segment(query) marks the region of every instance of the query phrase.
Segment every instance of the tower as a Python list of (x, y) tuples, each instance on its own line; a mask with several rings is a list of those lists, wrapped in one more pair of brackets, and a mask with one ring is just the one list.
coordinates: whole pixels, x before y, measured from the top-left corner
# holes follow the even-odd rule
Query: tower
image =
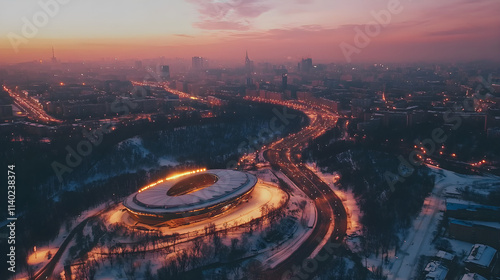
[(286, 90), (288, 86), (288, 77), (287, 73), (283, 73), (282, 76), (282, 90)]
[(248, 75), (252, 73), (250, 72), (253, 72), (253, 61), (250, 60), (248, 55), (248, 51), (246, 51), (245, 64), (245, 69)]
[(250, 62), (249, 56), (248, 55), (248, 51), (246, 51), (245, 65), (249, 64)]
[(55, 56), (54, 48), (52, 45), (52, 56), (51, 60), (54, 64), (55, 62), (56, 64), (57, 60)]

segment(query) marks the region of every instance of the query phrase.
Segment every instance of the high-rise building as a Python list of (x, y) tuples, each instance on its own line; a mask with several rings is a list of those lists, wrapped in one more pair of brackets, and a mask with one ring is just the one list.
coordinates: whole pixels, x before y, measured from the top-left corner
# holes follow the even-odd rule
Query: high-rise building
[(142, 69), (142, 61), (138, 60), (139, 61), (135, 61), (134, 68), (137, 69)]
[(251, 77), (247, 77), (246, 80), (246, 86), (249, 87), (253, 86), (253, 79)]
[(192, 57), (192, 69), (195, 70), (200, 70), (204, 69), (204, 59), (203, 57), (195, 56), (196, 57)]
[(288, 86), (288, 75), (285, 73), (283, 73), (282, 76), (282, 90), (286, 90)]
[(305, 72), (307, 73), (311, 71), (313, 67), (312, 60), (312, 58), (305, 58), (307, 59), (302, 59), (302, 61), (300, 65), (300, 70), (301, 72)]
[(162, 65), (160, 69), (160, 76), (163, 80), (167, 80), (170, 79), (170, 70), (168, 65)]
[(55, 56), (54, 48), (52, 45), (52, 58), (51, 60), (54, 64), (55, 62), (56, 64), (57, 60)]
[(247, 50), (245, 60), (245, 69), (247, 73), (247, 74), (251, 74), (253, 71), (254, 65), (253, 61), (249, 59), (248, 52)]

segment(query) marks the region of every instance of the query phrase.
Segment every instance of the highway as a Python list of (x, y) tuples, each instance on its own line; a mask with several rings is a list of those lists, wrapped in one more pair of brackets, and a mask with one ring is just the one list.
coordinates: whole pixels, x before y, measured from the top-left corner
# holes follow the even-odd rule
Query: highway
[[(271, 144), (264, 149), (264, 156), (271, 164), (277, 167), (298, 187), (309, 197), (313, 200), (318, 213), (316, 225), (312, 230), (311, 235), (287, 258), (272, 269), (265, 271), (263, 277), (271, 280), (284, 279), (311, 279), (317, 274), (318, 268), (312, 271), (309, 267), (305, 272), (303, 268), (306, 260), (319, 248), (318, 256), (322, 256), (322, 261), (327, 262), (335, 252), (331, 249), (341, 246), (347, 230), (347, 215), (341, 200), (331, 189), (327, 184), (301, 162), (301, 152), (310, 139), (316, 138), (335, 126), (337, 119), (333, 112), (319, 106), (304, 106), (304, 104), (294, 104), (293, 108), (299, 108), (310, 116), (311, 123), (300, 131)], [(44, 279), (52, 274), (56, 265), (75, 233), (82, 230), (87, 221), (99, 215), (102, 211), (83, 221), (73, 229), (56, 253), (51, 261), (35, 274), (34, 279)], [(324, 239), (329, 233), (333, 222), (333, 232), (328, 238), (330, 242), (325, 245)], [(300, 268), (296, 275), (297, 270), (292, 268)], [(322, 263), (318, 263), (319, 268)]]
[[(303, 267), (307, 258), (322, 244), (321, 242), (327, 234), (332, 222), (335, 229), (328, 239), (338, 247), (343, 241), (347, 228), (347, 214), (340, 198), (333, 192), (329, 186), (303, 164), (300, 159), (301, 151), (311, 138), (315, 138), (321, 135), (326, 131), (334, 127), (336, 123), (336, 118), (332, 113), (323, 108), (315, 107), (313, 112), (318, 115), (311, 124), (299, 132), (272, 144), (264, 152), (264, 156), (272, 165), (276, 166), (288, 177), (307, 195), (313, 200), (317, 209), (318, 217), (316, 226), (308, 239), (294, 252), (284, 261), (273, 269), (266, 272), (265, 279), (288, 279), (295, 277), (294, 279), (312, 279), (318, 271), (309, 269), (297, 273), (291, 270), (294, 267)], [(330, 247), (325, 249), (326, 245), (320, 251), (318, 255), (331, 257), (332, 252)], [(304, 113), (311, 113), (309, 110)]]
[(32, 100), (29, 98), (27, 98), (20, 94), (15, 92), (4, 86), (2, 87), (14, 100), (15, 105), (25, 113), (29, 119), (40, 123), (49, 124), (58, 124), (62, 123), (62, 121), (52, 117), (45, 112), (43, 108), (42, 108)]

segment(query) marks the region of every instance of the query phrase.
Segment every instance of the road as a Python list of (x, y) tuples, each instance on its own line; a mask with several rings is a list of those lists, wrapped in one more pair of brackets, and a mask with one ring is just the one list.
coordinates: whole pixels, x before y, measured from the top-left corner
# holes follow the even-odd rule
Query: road
[(58, 124), (62, 123), (62, 121), (52, 117), (53, 116), (48, 115), (41, 106), (34, 101), (29, 98), (25, 97), (21, 94), (15, 92), (4, 86), (2, 87), (14, 100), (15, 105), (21, 109), (27, 116), (30, 119), (37, 122), (47, 124)]
[[(302, 272), (301, 276), (295, 275), (291, 272), (292, 266), (301, 267), (306, 259), (320, 246), (323, 246), (321, 242), (327, 234), (332, 222), (334, 223), (334, 229), (332, 235), (329, 237), (330, 241), (338, 245), (342, 244), (347, 228), (347, 215), (340, 198), (333, 192), (329, 186), (303, 164), (300, 159), (301, 151), (310, 139), (317, 137), (335, 126), (336, 120), (329, 111), (315, 109), (317, 116), (311, 124), (298, 133), (291, 135), (271, 145), (264, 152), (266, 159), (273, 165), (278, 168), (288, 177), (308, 196), (313, 200), (317, 209), (318, 217), (316, 226), (308, 239), (294, 252), (284, 261), (265, 274), (266, 279), (279, 279), (295, 277), (303, 279), (306, 274), (308, 279), (313, 278), (317, 271), (310, 272), (310, 268), (306, 273)], [(330, 254), (323, 247), (318, 255), (324, 256)]]
[(64, 253), (67, 247), (76, 233), (83, 230), (88, 221), (92, 220), (99, 216), (103, 213), (108, 210), (116, 204), (113, 204), (93, 215), (86, 218), (82, 221), (74, 228), (71, 231), (60, 246), (57, 251), (48, 263), (34, 275), (32, 279), (36, 280), (49, 279), (52, 275), (54, 270), (60, 259)]
[[(324, 108), (307, 106), (305, 113), (317, 116), (311, 119), (311, 124), (299, 132), (288, 136), (268, 146), (264, 152), (266, 159), (273, 165), (277, 167), (298, 187), (309, 197), (313, 200), (318, 213), (316, 225), (309, 238), (305, 240), (297, 250), (292, 253), (289, 257), (272, 269), (265, 272), (264, 277), (268, 279), (285, 279), (295, 276), (301, 279), (312, 279), (319, 270), (315, 269), (312, 273), (309, 269), (307, 273), (302, 272), (301, 277), (290, 272), (293, 266), (302, 267), (304, 263), (319, 246), (324, 246), (317, 255), (332, 257), (332, 251), (326, 249), (323, 240), (328, 233), (329, 229), (333, 222), (334, 229), (329, 239), (334, 244), (340, 246), (346, 234), (347, 226), (347, 214), (341, 200), (327, 184), (301, 162), (301, 151), (310, 139), (318, 137), (336, 125), (336, 116)], [(34, 279), (45, 279), (51, 275), (56, 265), (75, 233), (83, 229), (87, 221), (99, 215), (102, 211), (83, 221), (73, 229), (49, 263), (37, 273)], [(302, 277), (307, 274), (307, 278)]]

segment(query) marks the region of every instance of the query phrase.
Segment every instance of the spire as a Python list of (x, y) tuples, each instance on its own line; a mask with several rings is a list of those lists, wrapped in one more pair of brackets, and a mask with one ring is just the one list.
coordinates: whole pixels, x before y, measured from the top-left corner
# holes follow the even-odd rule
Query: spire
[(251, 62), (251, 60), (250, 60), (248, 55), (248, 51), (246, 51), (245, 64), (247, 67), (248, 67)]
[(249, 51), (246, 51), (245, 66), (247, 73), (248, 74), (250, 74), (253, 70), (253, 62), (249, 59), (248, 52)]
[(52, 45), (52, 62), (55, 62), (53, 63), (57, 62), (57, 60), (55, 56), (54, 48)]

